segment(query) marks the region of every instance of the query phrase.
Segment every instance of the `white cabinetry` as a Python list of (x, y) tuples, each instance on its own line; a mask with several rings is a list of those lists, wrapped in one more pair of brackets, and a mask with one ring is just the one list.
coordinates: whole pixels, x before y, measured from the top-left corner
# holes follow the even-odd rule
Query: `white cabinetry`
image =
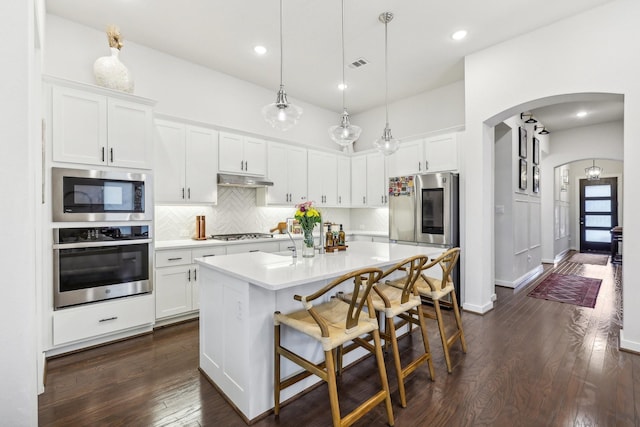
[(351, 161), (349, 157), (338, 155), (337, 158), (337, 164), (338, 168), (337, 173), (337, 206), (342, 207), (351, 207)]
[(69, 86), (51, 85), (51, 107), (52, 157), (54, 162), (63, 162), (144, 169), (151, 169), (153, 156), (152, 123), (152, 101), (91, 86), (70, 83)]
[(217, 200), (217, 164), (218, 151), (217, 130), (176, 122), (164, 120), (156, 120), (155, 169), (155, 203), (202, 203), (215, 204)]
[(388, 188), (385, 170), (385, 158), (379, 153), (370, 153), (370, 154), (354, 156), (351, 160), (352, 192), (352, 207), (379, 207), (386, 206), (388, 201)]
[(337, 175), (338, 167), (336, 155), (329, 153), (309, 150), (308, 155), (308, 199), (314, 201), (317, 206), (337, 206), (337, 191), (338, 179)]
[(257, 197), (259, 205), (290, 205), (300, 203), (307, 199), (307, 149), (295, 146), (268, 141), (268, 143), (268, 178), (273, 181), (274, 185), (270, 187), (257, 189)]
[(258, 252), (258, 251), (271, 253), (280, 251), (280, 241), (267, 241), (269, 242), (260, 241), (247, 243), (230, 245), (226, 247), (226, 254), (232, 254), (254, 252)]
[(246, 175), (263, 176), (266, 174), (266, 142), (260, 139), (232, 133), (220, 132), (219, 141), (219, 170), (223, 172)]
[(388, 176), (392, 177), (413, 175), (424, 172), (424, 159), (423, 150), (424, 140), (420, 139), (415, 141), (406, 142), (402, 142), (396, 153), (388, 157), (388, 161), (387, 165), (388, 169)]
[(203, 248), (189, 249), (157, 250), (155, 256), (156, 265), (155, 276), (155, 319), (164, 319), (181, 315), (193, 315), (199, 308), (199, 292), (198, 283), (199, 267), (193, 262), (194, 258), (223, 255), (227, 252), (223, 246), (212, 246)]
[(153, 324), (154, 318), (153, 295), (148, 295), (135, 296), (60, 310), (53, 312), (53, 345), (57, 346), (112, 334), (147, 325)]
[(393, 177), (435, 172), (454, 171), (458, 170), (458, 133), (450, 133), (423, 139), (401, 143), (399, 150), (388, 158), (388, 176)]

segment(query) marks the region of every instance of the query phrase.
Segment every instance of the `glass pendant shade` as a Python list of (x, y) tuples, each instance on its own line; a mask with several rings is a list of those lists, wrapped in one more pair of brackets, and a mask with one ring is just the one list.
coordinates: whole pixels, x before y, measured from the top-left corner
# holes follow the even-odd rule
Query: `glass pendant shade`
[(284, 86), (281, 85), (277, 95), (276, 102), (263, 107), (262, 114), (266, 121), (273, 127), (278, 130), (285, 131), (291, 128), (297, 123), (303, 112), (302, 108), (288, 102)]
[(593, 164), (591, 167), (585, 168), (585, 172), (587, 180), (592, 181), (599, 180), (602, 172), (602, 168), (595, 165), (595, 160), (593, 160)]
[(347, 146), (351, 144), (356, 141), (359, 137), (361, 132), (361, 128), (357, 126), (350, 124), (349, 114), (345, 108), (341, 117), (341, 124), (333, 126), (329, 128), (329, 135), (332, 140), (338, 144), (342, 146)]
[(386, 156), (390, 155), (394, 153), (398, 150), (400, 142), (396, 139), (391, 136), (391, 130), (388, 125), (384, 128), (382, 137), (376, 140), (374, 143), (375, 148), (384, 155)]

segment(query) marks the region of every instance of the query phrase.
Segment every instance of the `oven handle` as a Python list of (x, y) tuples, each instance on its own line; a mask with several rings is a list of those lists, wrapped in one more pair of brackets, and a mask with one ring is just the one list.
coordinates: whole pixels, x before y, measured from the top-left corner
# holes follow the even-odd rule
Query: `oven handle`
[(68, 243), (59, 243), (53, 244), (53, 249), (64, 249), (85, 248), (96, 247), (119, 246), (138, 244), (152, 243), (153, 239), (133, 239), (131, 240), (108, 241), (94, 242)]

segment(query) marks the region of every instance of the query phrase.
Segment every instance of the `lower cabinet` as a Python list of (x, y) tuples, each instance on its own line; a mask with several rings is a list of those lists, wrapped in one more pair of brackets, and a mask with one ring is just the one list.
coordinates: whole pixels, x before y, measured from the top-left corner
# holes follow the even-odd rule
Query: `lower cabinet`
[(135, 296), (60, 310), (53, 312), (53, 345), (57, 346), (99, 337), (120, 332), (154, 323), (153, 294), (144, 294), (146, 295)]
[(199, 310), (199, 293), (198, 284), (199, 268), (192, 260), (199, 258), (220, 255), (227, 253), (224, 247), (218, 246), (194, 249), (156, 250), (155, 291), (155, 319), (164, 319), (191, 314)]

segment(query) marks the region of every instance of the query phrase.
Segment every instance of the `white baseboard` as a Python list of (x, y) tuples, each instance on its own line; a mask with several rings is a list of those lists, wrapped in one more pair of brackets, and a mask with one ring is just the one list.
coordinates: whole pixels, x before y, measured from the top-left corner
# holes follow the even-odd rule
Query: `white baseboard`
[(619, 346), (621, 350), (626, 350), (631, 351), (636, 353), (640, 353), (640, 342), (631, 341), (624, 338), (624, 330), (620, 329), (620, 341)]
[(526, 273), (513, 281), (508, 281), (496, 279), (494, 284), (501, 286), (516, 289), (523, 285), (531, 279), (543, 272), (543, 267), (540, 265)]
[(483, 305), (476, 305), (472, 304), (464, 303), (462, 307), (464, 311), (466, 311), (478, 314), (484, 314), (492, 310), (494, 307), (493, 301), (495, 300), (495, 294), (491, 297), (491, 301)]

